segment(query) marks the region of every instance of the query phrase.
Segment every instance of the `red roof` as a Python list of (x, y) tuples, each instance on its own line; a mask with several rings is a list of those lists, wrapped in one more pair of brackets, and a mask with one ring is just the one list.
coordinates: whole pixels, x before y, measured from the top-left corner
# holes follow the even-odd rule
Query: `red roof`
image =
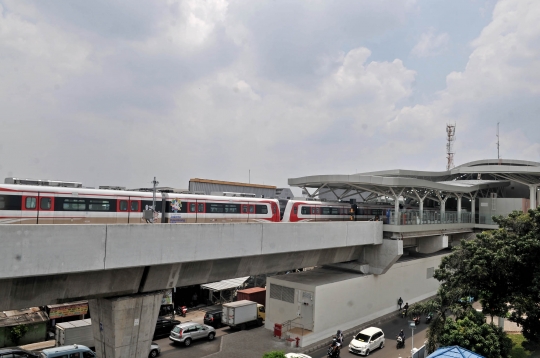
[(250, 288), (237, 291), (240, 293), (244, 293), (249, 294), (257, 292), (266, 291), (266, 289), (265, 288), (255, 287), (254, 288)]

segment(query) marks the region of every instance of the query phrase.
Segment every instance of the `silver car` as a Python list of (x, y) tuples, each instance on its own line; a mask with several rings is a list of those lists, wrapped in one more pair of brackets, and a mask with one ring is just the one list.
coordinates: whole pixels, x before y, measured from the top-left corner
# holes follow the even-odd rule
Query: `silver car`
[(157, 357), (160, 353), (161, 352), (160, 348), (158, 344), (152, 341), (150, 349), (149, 358), (153, 358)]
[(169, 339), (175, 343), (182, 343), (186, 346), (190, 346), (193, 340), (201, 339), (206, 338), (210, 340), (214, 339), (216, 333), (214, 328), (210, 326), (193, 322), (187, 323), (182, 323), (174, 327), (170, 334)]

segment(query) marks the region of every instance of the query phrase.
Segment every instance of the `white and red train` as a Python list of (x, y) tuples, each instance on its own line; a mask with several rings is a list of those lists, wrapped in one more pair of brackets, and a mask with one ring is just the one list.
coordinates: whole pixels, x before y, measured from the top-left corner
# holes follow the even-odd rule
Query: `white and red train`
[[(143, 211), (152, 207), (153, 197), (151, 192), (39, 186), (0, 184), (0, 224), (106, 224), (147, 223), (143, 216)], [(156, 193), (156, 212), (155, 223), (196, 223), (251, 222), (280, 222), (279, 202), (275, 199), (195, 195), (167, 193)]]
[[(54, 187), (27, 185), (0, 184), (0, 224), (131, 224), (148, 222), (143, 215), (144, 210), (152, 209), (153, 194), (149, 192), (118, 190)], [(350, 203), (297, 200), (288, 200), (281, 214), (278, 199), (162, 193), (156, 193), (156, 213), (153, 223), (212, 223), (235, 222), (290, 222), (347, 221), (351, 220)], [(364, 204), (360, 203), (356, 211), (355, 219), (359, 221), (371, 220), (378, 216), (383, 220), (387, 209), (392, 209), (393, 205)]]

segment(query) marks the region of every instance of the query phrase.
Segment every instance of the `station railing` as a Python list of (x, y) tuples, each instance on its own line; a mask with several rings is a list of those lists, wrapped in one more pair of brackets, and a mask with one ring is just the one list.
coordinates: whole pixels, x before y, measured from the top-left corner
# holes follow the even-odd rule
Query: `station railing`
[(440, 224), (463, 223), (474, 223), (472, 213), (468, 212), (463, 212), (460, 214), (455, 211), (448, 211), (444, 212), (429, 210), (419, 211), (421, 210), (399, 210), (397, 217), (394, 210), (390, 210), (390, 215), (384, 218), (385, 223), (392, 225), (419, 225)]

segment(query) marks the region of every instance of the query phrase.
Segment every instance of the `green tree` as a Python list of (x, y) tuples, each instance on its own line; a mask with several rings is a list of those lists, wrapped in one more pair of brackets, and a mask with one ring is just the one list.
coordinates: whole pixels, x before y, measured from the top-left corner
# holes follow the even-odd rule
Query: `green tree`
[[(493, 316), (507, 317), (522, 326), (523, 334), (527, 341), (523, 344), (530, 349), (540, 344), (540, 270), (538, 263), (540, 255), (540, 210), (537, 208), (526, 213), (514, 212), (506, 218), (494, 217), (500, 229), (478, 234), (476, 240), (465, 241), (450, 255), (444, 258), (439, 268), (435, 273), (435, 278), (442, 282), (443, 291), (450, 292), (452, 296), (461, 295), (461, 297), (472, 295), (480, 300), (484, 314), (490, 315), (493, 322)], [(463, 303), (464, 312), (455, 311), (458, 317), (467, 311), (467, 303)]]
[(10, 327), (9, 332), (9, 339), (16, 345), (18, 345), (21, 339), (25, 336), (28, 331), (28, 327), (25, 325), (16, 325), (18, 326), (14, 326)]
[(263, 355), (263, 358), (285, 358), (285, 353), (282, 351), (270, 351), (272, 352), (268, 352)]
[(447, 318), (444, 327), (444, 332), (440, 337), (440, 345), (447, 346), (458, 345), (477, 353), (487, 358), (508, 358), (512, 347), (512, 342), (501, 328), (485, 322), (485, 315), (470, 309), (463, 318), (455, 320), (451, 318)]

